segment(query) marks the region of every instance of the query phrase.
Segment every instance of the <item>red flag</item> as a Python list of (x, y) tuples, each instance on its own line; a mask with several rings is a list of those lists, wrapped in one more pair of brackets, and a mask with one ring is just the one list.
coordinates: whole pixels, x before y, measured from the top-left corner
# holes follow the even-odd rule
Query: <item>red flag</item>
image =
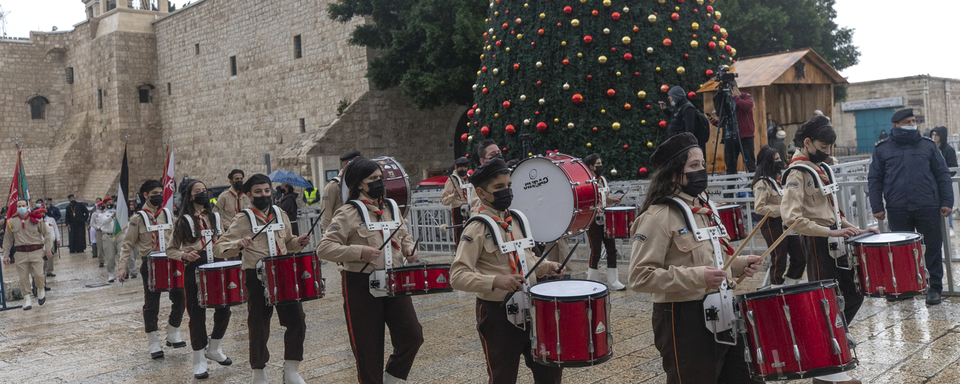
[(163, 186), (163, 203), (161, 207), (173, 209), (173, 197), (176, 192), (176, 185), (174, 177), (174, 173), (173, 152), (172, 148), (168, 146), (167, 149), (167, 153), (163, 176), (161, 182)]
[(17, 201), (21, 199), (25, 199), (29, 201), (29, 190), (23, 169), (22, 160), (22, 152), (18, 150), (18, 158), (14, 175), (11, 182), (8, 204), (8, 209), (6, 218), (9, 219), (16, 214), (17, 208)]

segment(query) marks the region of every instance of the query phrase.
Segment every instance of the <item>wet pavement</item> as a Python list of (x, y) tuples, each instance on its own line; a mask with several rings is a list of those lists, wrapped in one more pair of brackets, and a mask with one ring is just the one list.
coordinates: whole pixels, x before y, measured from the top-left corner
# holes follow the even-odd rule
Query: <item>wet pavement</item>
[[(85, 286), (106, 280), (106, 274), (88, 254), (64, 254), (56, 268), (57, 277), (47, 278), (52, 288), (45, 305), (26, 312), (20, 309), (0, 312), (0, 383), (178, 383), (193, 382), (189, 348), (164, 348), (166, 358), (152, 361), (148, 356), (142, 324), (142, 287), (141, 280), (95, 288)], [(859, 344), (857, 352), (861, 364), (851, 373), (865, 383), (960, 383), (960, 300), (948, 296), (940, 306), (927, 307), (921, 299), (890, 303), (882, 299), (867, 298), (850, 331)], [(425, 339), (409, 378), (409, 383), (485, 383), (487, 377), (483, 354), (476, 329), (473, 294), (457, 292), (413, 297)], [(650, 315), (650, 295), (615, 291), (611, 295), (614, 358), (596, 367), (565, 369), (564, 383), (664, 383), (659, 355), (653, 344)], [(328, 289), (326, 298), (305, 302), (307, 333), (301, 373), (309, 383), (357, 383), (356, 371), (343, 316), (339, 274), (331, 263), (323, 267)], [(236, 306), (222, 348), (235, 364), (224, 368), (210, 361), (208, 383), (249, 382), (250, 376), (245, 306)], [(269, 346), (273, 357), (266, 370), (272, 382), (281, 382), (283, 329), (274, 318)], [(752, 291), (760, 283), (760, 276), (745, 281), (737, 293)], [(161, 341), (169, 304), (165, 297), (161, 309)], [(15, 269), (4, 266), (5, 282), (16, 281)], [(533, 379), (521, 363), (520, 383), (531, 383)], [(180, 335), (188, 342), (187, 317), (185, 313)], [(432, 262), (449, 262), (450, 257), (424, 257)], [(577, 263), (572, 266), (583, 278), (584, 263)], [(208, 332), (212, 327), (212, 310), (208, 314)], [(625, 281), (626, 264), (619, 269)], [(790, 383), (810, 383), (808, 379)]]

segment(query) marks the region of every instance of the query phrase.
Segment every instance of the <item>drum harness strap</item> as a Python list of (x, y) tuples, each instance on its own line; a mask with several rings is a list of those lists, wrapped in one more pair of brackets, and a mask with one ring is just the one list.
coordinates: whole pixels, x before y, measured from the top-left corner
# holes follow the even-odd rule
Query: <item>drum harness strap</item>
[[(371, 219), (370, 214), (366, 206), (366, 202), (362, 200), (351, 200), (347, 202), (354, 206), (360, 214), (362, 225), (371, 231), (380, 231), (384, 242), (391, 241), (391, 231), (400, 228), (402, 224), (402, 218), (397, 214), (401, 211), (394, 200), (387, 198), (382, 198), (385, 205), (390, 209), (393, 220), (389, 221), (375, 221)], [(393, 252), (394, 248), (400, 251), (399, 242), (395, 242), (395, 246), (383, 246), (384, 269), (374, 269), (369, 278), (370, 284), (370, 292), (375, 297), (382, 297), (389, 296), (388, 277), (388, 271), (392, 271), (393, 267)], [(383, 210), (376, 212), (379, 218), (382, 218)]]
[[(219, 213), (213, 212), (214, 224), (214, 228), (207, 228), (206, 220), (203, 220), (205, 214), (201, 213), (198, 216), (201, 227), (202, 242), (205, 248), (206, 253), (207, 263), (213, 263), (213, 246), (216, 242), (214, 235), (220, 236), (223, 233)], [(188, 215), (182, 216), (185, 218), (191, 230), (191, 234), (195, 237), (197, 236), (194, 223), (192, 217)]]
[[(728, 237), (725, 226), (717, 224), (721, 222), (715, 205), (709, 199), (703, 200), (706, 207), (696, 207), (692, 209), (685, 201), (678, 197), (673, 197), (671, 201), (681, 210), (687, 225), (698, 242), (705, 241), (712, 241), (716, 269), (724, 270), (725, 254), (732, 255), (734, 250), (722, 237)], [(703, 302), (705, 323), (707, 329), (714, 334), (715, 342), (730, 345), (736, 345), (737, 341), (736, 333), (737, 329), (733, 309), (733, 295), (724, 278), (718, 291), (706, 295)], [(708, 216), (713, 225), (705, 228), (699, 228), (694, 217), (694, 213)], [(733, 338), (732, 342), (719, 339), (718, 334), (729, 329)]]
[[(138, 211), (141, 216), (148, 231), (151, 232), (153, 239), (153, 249), (164, 253), (166, 248), (165, 231), (173, 229), (173, 226), (171, 218), (173, 217), (169, 208), (163, 208), (154, 215), (149, 210), (145, 209)], [(158, 224), (157, 219), (161, 211), (167, 217), (167, 223), (163, 224)]]
[[(830, 229), (837, 229), (841, 227), (844, 215), (839, 207), (836, 192), (840, 190), (839, 184), (835, 180), (834, 174), (831, 168), (823, 164), (817, 169), (805, 164), (799, 164), (798, 161), (809, 161), (807, 158), (799, 157), (793, 160), (791, 166), (786, 169), (781, 178), (782, 183), (786, 181), (788, 173), (795, 169), (803, 171), (809, 174), (814, 181), (815, 185), (828, 200), (834, 208), (835, 218), (835, 225)], [(850, 270), (853, 266), (840, 266), (839, 259), (846, 255), (847, 251), (844, 238), (840, 237), (828, 237), (828, 244), (830, 256), (835, 259), (835, 263), (837, 268), (845, 270)]]
[(278, 218), (275, 223), (273, 223), (266, 227), (264, 231), (267, 236), (268, 243), (269, 257), (278, 256), (281, 250), (276, 240), (275, 232), (285, 229), (285, 225), (282, 219), (282, 213), (279, 207), (272, 204), (273, 214), (265, 217), (259, 211), (247, 208), (242, 211), (247, 214), (251, 224), (251, 229), (254, 234), (264, 229), (265, 225), (257, 225), (256, 217), (260, 217), (264, 219), (265, 222), (270, 222), (274, 215)]
[(471, 201), (470, 190), (473, 186), (470, 182), (465, 183), (456, 173), (452, 173), (451, 175), (456, 181), (459, 190), (463, 193), (463, 197), (466, 202), (465, 205), (460, 207), (461, 211), (461, 215), (465, 218), (470, 218), (470, 213)]
[(599, 200), (597, 205), (598, 213), (595, 217), (595, 222), (599, 225), (605, 225), (605, 216), (603, 210), (606, 206), (607, 197), (610, 192), (610, 188), (608, 183), (604, 176), (599, 176), (596, 183), (598, 187)]
[[(500, 252), (510, 256), (510, 263), (513, 274), (527, 275), (528, 271), (525, 251), (534, 247), (535, 243), (528, 233), (529, 223), (525, 215), (517, 210), (509, 209), (510, 216), (505, 220), (483, 214), (473, 215), (466, 223), (465, 227), (472, 222), (477, 221), (485, 224)], [(507, 304), (507, 319), (517, 327), (526, 330), (527, 324), (530, 320), (529, 315), (530, 302), (529, 295), (529, 282), (525, 277), (521, 291), (515, 293)], [(520, 239), (515, 239), (512, 230), (512, 222), (515, 217), (524, 237)], [(510, 233), (512, 239), (508, 242), (503, 239), (503, 231)], [(482, 206), (480, 211), (485, 210)]]

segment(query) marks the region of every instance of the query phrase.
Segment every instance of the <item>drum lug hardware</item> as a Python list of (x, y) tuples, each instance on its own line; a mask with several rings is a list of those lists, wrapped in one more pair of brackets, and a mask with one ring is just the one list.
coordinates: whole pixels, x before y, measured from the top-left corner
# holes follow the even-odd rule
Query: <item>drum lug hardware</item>
[(790, 307), (786, 304), (785, 297), (781, 295), (781, 299), (783, 303), (782, 307), (784, 312), (785, 317), (787, 321), (793, 345), (793, 350), (795, 358), (802, 371), (801, 358), (798, 346), (790, 312)]
[[(893, 289), (895, 293), (899, 293), (898, 285), (896, 275), (895, 273), (891, 273), (891, 277), (893, 286)], [(893, 254), (892, 250), (888, 250), (888, 257), (890, 265), (891, 271), (896, 271), (893, 260)]]
[(841, 353), (840, 347), (835, 334), (833, 325), (830, 320), (830, 308), (829, 301), (824, 298), (820, 300), (821, 305), (823, 309), (827, 327), (829, 331), (830, 335), (831, 343), (833, 351), (835, 355), (840, 355)]
[(719, 312), (717, 308), (715, 307), (710, 307), (705, 309), (706, 319), (709, 321), (719, 321)]
[(515, 315), (519, 313), (519, 308), (518, 304), (514, 303), (506, 305), (506, 310), (509, 315)]

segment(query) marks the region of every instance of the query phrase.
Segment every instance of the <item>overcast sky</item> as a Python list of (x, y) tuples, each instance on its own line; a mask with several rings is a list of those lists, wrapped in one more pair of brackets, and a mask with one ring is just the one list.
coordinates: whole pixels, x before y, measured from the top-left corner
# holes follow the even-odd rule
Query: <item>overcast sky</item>
[[(940, 77), (960, 78), (948, 57), (957, 57), (956, 36), (953, 29), (949, 27), (960, 12), (960, 0), (922, 0), (918, 1), (890, 0), (837, 0), (836, 9), (838, 14), (836, 21), (839, 25), (855, 28), (854, 43), (861, 52), (860, 63), (841, 72), (850, 82), (855, 82), (925, 74)], [(11, 12), (7, 17), (7, 35), (27, 37), (32, 30), (50, 31), (54, 25), (62, 32), (85, 19), (83, 2), (79, 0), (0, 0), (0, 5), (4, 12)], [(723, 0), (716, 0), (718, 10), (723, 11)], [(187, 1), (172, 1), (179, 6)]]

